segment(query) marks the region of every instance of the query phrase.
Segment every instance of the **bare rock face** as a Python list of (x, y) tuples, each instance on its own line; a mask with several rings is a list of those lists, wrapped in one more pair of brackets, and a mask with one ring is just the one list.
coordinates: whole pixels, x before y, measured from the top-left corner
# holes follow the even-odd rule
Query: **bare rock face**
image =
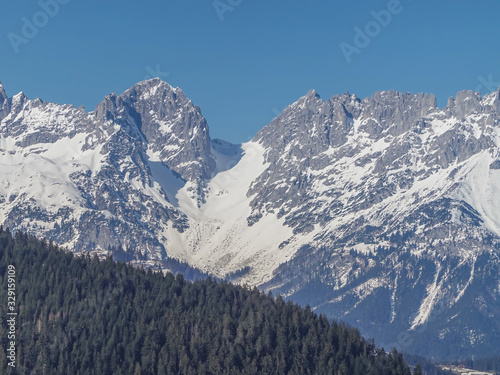
[(490, 169), (492, 169), (496, 170), (500, 169), (500, 160), (496, 160), (490, 164)]
[(174, 88), (158, 79), (152, 79), (137, 84), (118, 97), (114, 95), (107, 97), (96, 109), (96, 120), (101, 121), (113, 120), (128, 126), (143, 135), (148, 144), (148, 151), (157, 154), (163, 163), (187, 180), (207, 179), (211, 177), (215, 164), (211, 152), (208, 126), (199, 108), (192, 103), (179, 88)]
[(0, 83), (0, 121), (5, 117), (6, 117), (10, 110), (10, 103), (9, 99), (6, 94), (3, 86), (1, 82)]
[(474, 92), (470, 90), (462, 91), (457, 93), (454, 105), (453, 112), (457, 117), (462, 118), (468, 114), (477, 113), (481, 112), (482, 108), (480, 101), (480, 94)]

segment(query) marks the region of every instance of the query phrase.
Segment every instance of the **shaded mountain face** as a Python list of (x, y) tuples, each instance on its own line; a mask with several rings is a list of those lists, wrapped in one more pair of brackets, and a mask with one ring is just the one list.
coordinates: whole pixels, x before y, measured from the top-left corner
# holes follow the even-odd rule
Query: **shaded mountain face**
[(14, 230), (21, 229), (49, 238), (75, 251), (122, 247), (130, 260), (159, 261), (172, 257), (212, 274), (280, 293), (328, 315), (358, 326), (365, 335), (374, 337), (387, 348), (395, 346), (404, 351), (442, 358), (491, 355), (500, 344), (500, 258), (500, 106), (499, 91), (482, 97), (471, 91), (460, 92), (440, 110), (434, 96), (384, 91), (362, 100), (348, 93), (323, 101), (313, 89), (286, 109), (250, 141), (241, 145), (210, 139), (206, 120), (181, 90), (156, 79), (141, 82), (119, 96), (111, 94), (89, 114), (84, 109), (27, 99), (22, 93), (8, 99), (0, 85), (0, 161), (3, 177), (0, 183), (0, 222)]
[(3, 85), (0, 82), (0, 121), (9, 113), (10, 109), (10, 102), (5, 92)]
[(159, 80), (153, 79), (136, 85), (119, 96), (113, 95), (108, 96), (97, 107), (95, 113), (96, 120), (104, 124), (108, 123), (119, 123), (123, 128), (130, 129), (134, 138), (144, 138), (148, 145), (148, 153), (179, 174), (184, 180), (200, 182), (211, 177), (215, 164), (210, 151), (210, 141), (207, 123), (198, 107), (194, 106), (180, 89), (174, 89), (166, 83)]

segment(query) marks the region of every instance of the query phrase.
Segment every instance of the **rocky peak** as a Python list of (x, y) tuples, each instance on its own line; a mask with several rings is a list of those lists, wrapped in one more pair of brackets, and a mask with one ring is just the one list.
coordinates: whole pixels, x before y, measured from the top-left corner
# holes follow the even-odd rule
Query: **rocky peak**
[(500, 114), (500, 86), (495, 93), (493, 95), (494, 99), (493, 100), (492, 105), (494, 109), (497, 114)]
[(362, 100), (362, 111), (360, 118), (371, 123), (364, 130), (375, 138), (384, 133), (397, 136), (407, 131), (414, 126), (425, 116), (436, 109), (436, 97), (432, 94), (425, 94), (421, 93), (415, 94), (399, 92), (392, 90), (373, 93), (372, 97)]
[(143, 142), (150, 159), (162, 163), (191, 183), (192, 198), (203, 202), (205, 184), (212, 174), (215, 168), (215, 161), (212, 155), (211, 150), (208, 125), (201, 112), (200, 108), (193, 105), (180, 88), (175, 88), (158, 78), (154, 78), (136, 84), (118, 96), (114, 94), (107, 96), (97, 107), (95, 111), (95, 119), (109, 129), (109, 123), (119, 125), (121, 129), (140, 142)]
[(475, 93), (471, 90), (465, 90), (457, 93), (454, 103), (454, 108), (453, 112), (457, 117), (462, 118), (468, 114), (474, 113), (478, 112), (482, 110), (480, 93)]
[(259, 131), (253, 139), (255, 141), (263, 144), (268, 150), (267, 156), (269, 161), (277, 160), (284, 149), (289, 148), (304, 142), (312, 143), (315, 132), (315, 128), (321, 125), (321, 118), (326, 118), (330, 115), (322, 116), (318, 115), (325, 109), (325, 104), (315, 90), (310, 90), (306, 95), (301, 97), (294, 103), (289, 106), (269, 124)]
[(259, 132), (254, 139), (262, 143), (267, 147), (272, 147), (274, 152), (278, 154), (294, 140), (302, 145), (307, 144), (307, 149), (319, 152), (323, 152), (327, 147), (339, 147), (345, 143), (349, 134), (353, 131), (353, 120), (360, 120), (361, 124), (359, 130), (369, 134), (371, 138), (377, 139), (382, 136), (389, 135), (396, 136), (402, 134), (412, 128), (420, 126), (423, 118), (437, 109), (436, 98), (433, 94), (420, 94), (401, 93), (393, 90), (376, 92), (371, 97), (361, 100), (354, 95), (348, 93), (334, 96), (329, 100), (323, 102), (315, 90), (310, 90), (307, 94), (288, 107), (276, 118)]
[[(18, 116), (22, 112), (29, 101), (22, 91), (11, 98), (4, 100), (0, 107), (0, 113), (1, 129), (3, 133), (17, 132), (21, 132), (23, 131), (16, 128), (23, 127), (22, 122), (23, 118)], [(20, 126), (14, 126), (17, 122)]]
[(0, 104), (1, 104), (6, 100), (8, 99), (4, 89), (4, 87), (1, 81), (0, 82)]
[(500, 114), (500, 86), (496, 91), (486, 95), (481, 99), (481, 104), (485, 110), (496, 114)]
[(5, 117), (6, 117), (10, 110), (10, 105), (9, 100), (6, 94), (3, 86), (0, 80), (0, 121)]
[(199, 108), (190, 101), (181, 89), (175, 88), (157, 78), (154, 78), (137, 84), (119, 96), (128, 107), (130, 115), (138, 121), (138, 126), (148, 143), (149, 151), (166, 165), (179, 174), (186, 180), (191, 181), (210, 178), (215, 166), (215, 162), (211, 153), (210, 141), (208, 125)]
[(11, 102), (11, 111), (13, 115), (17, 115), (23, 109), (25, 105), (28, 101), (28, 98), (23, 94), (25, 93), (21, 92), (12, 97)]
[(140, 117), (130, 105), (122, 96), (118, 96), (114, 93), (112, 93), (105, 97), (101, 103), (99, 103), (94, 112), (95, 119), (109, 135), (115, 131), (114, 125), (118, 125), (122, 131), (125, 131), (129, 136), (142, 142), (145, 139), (141, 133), (141, 121)]
[(95, 126), (83, 106), (77, 109), (72, 105), (62, 105), (46, 102), (38, 98), (31, 100), (26, 97), (22, 91), (10, 99), (4, 101), (0, 106), (0, 119), (2, 119), (1, 133), (5, 136), (14, 137), (18, 146), (25, 147), (41, 143), (53, 143), (64, 137), (72, 137), (78, 133), (89, 133), (93, 131)]
[(106, 95), (103, 101), (98, 104), (94, 112), (95, 118), (96, 116), (97, 121), (102, 122), (113, 121), (116, 119), (116, 115), (118, 111), (118, 108), (122, 105), (121, 100), (116, 94), (112, 93), (107, 96)]
[(305, 96), (306, 99), (321, 99), (320, 95), (315, 91), (317, 90), (312, 89), (308, 91), (308, 92)]
[(142, 81), (136, 84), (129, 89), (124, 92), (121, 96), (137, 102), (139, 101), (162, 98), (165, 99), (171, 98), (169, 99), (175, 98), (176, 94), (176, 91), (182, 93), (181, 95), (184, 100), (188, 100), (179, 88), (175, 89), (170, 85), (166, 82), (163, 81), (158, 78), (154, 78), (148, 80)]

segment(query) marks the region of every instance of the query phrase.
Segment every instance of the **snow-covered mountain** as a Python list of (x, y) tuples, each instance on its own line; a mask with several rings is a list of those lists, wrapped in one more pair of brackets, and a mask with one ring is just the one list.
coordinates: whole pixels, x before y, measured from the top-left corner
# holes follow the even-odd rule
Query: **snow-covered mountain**
[(471, 91), (459, 92), (444, 109), (437, 108), (435, 96), (384, 91), (362, 100), (348, 93), (323, 101), (313, 89), (289, 107), (248, 142), (239, 146), (210, 138), (207, 124), (199, 109), (181, 91), (156, 78), (139, 83), (119, 96), (111, 93), (90, 114), (83, 109), (28, 99), (21, 93), (9, 99), (0, 85), (0, 223), (14, 230), (20, 229), (48, 238), (77, 252), (121, 247), (129, 259), (162, 263), (171, 257), (216, 276), (278, 292), (326, 314), (350, 322), (382, 344), (418, 354), (452, 357), (495, 354), (500, 344), (500, 91), (482, 97)]

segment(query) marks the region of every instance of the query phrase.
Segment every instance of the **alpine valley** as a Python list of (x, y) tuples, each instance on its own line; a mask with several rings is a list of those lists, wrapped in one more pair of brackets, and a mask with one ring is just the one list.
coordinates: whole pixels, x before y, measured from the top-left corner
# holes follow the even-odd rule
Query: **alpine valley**
[(0, 83), (0, 224), (15, 232), (20, 230), (51, 240), (75, 252), (112, 252), (115, 258), (171, 270), (187, 270), (194, 275), (211, 275), (273, 292), (359, 328), (363, 336), (374, 337), (378, 345), (437, 359), (497, 356), (500, 343), (500, 91), (483, 96), (471, 91), (461, 91), (443, 108), (438, 108), (434, 95), (382, 91), (362, 100), (351, 94), (337, 95), (325, 101), (313, 90), (288, 107), (249, 142), (238, 145), (210, 138), (208, 126), (201, 112), (180, 90), (156, 78), (139, 83), (120, 95), (107, 95), (94, 111), (29, 99), (21, 92), (9, 99)]

